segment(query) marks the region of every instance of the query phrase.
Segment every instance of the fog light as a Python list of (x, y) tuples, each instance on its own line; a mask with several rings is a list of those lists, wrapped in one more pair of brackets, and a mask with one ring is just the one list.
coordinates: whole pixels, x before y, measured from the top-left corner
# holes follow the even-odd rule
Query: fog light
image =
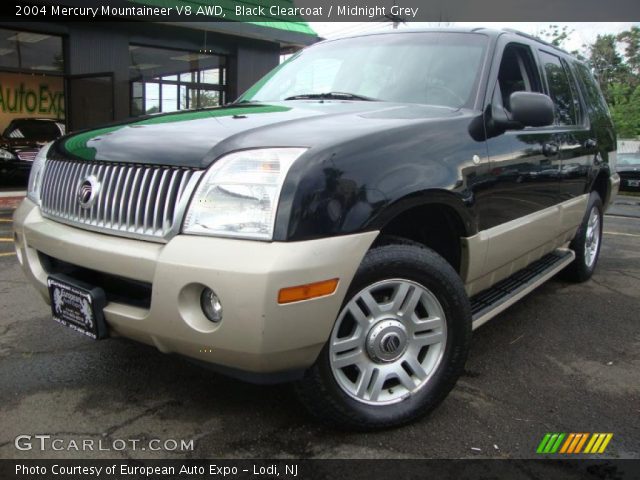
[(222, 306), (220, 300), (213, 290), (209, 288), (205, 288), (202, 292), (200, 301), (202, 309), (206, 317), (211, 321), (217, 323), (222, 320)]

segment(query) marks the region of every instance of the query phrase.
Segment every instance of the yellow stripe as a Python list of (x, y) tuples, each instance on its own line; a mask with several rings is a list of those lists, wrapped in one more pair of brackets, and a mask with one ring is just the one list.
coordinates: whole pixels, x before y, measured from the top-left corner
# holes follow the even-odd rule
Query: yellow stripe
[(13, 242), (13, 238), (7, 237), (0, 237), (0, 242), (4, 242), (8, 243), (9, 242)]
[(588, 433), (583, 433), (580, 441), (576, 447), (575, 452), (576, 454), (581, 453), (582, 448), (587, 439), (589, 435)]
[(604, 453), (605, 450), (608, 444), (612, 438), (613, 434), (611, 433), (607, 434), (606, 434), (605, 438), (597, 453)]
[(597, 453), (598, 449), (600, 448), (601, 444), (606, 436), (605, 434), (600, 433), (599, 435), (598, 433), (598, 438), (592, 448), (591, 454), (592, 453)]
[(563, 454), (566, 453), (568, 447), (573, 439), (574, 439), (575, 435), (574, 433), (571, 433), (566, 440), (563, 445), (559, 453)]
[(15, 252), (12, 252), (8, 253), (0, 253), (0, 257), (3, 257), (15, 255), (17, 254)]
[(584, 451), (584, 453), (591, 453), (591, 451), (592, 447), (596, 440), (598, 435), (596, 434), (592, 434), (591, 438), (588, 443)]
[(569, 454), (575, 453), (574, 452), (575, 447), (580, 439), (580, 434), (576, 434), (574, 439), (572, 443), (567, 452)]
[(12, 223), (12, 220), (10, 219), (0, 219), (0, 223)]

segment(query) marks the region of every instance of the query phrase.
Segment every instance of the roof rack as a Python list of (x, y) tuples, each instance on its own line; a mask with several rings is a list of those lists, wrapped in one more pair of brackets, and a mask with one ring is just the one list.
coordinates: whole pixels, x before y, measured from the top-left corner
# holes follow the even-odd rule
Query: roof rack
[(561, 52), (565, 54), (570, 55), (567, 51), (540, 38), (524, 32), (514, 29), (506, 28), (501, 29), (506, 32), (512, 33), (537, 42), (545, 45)]

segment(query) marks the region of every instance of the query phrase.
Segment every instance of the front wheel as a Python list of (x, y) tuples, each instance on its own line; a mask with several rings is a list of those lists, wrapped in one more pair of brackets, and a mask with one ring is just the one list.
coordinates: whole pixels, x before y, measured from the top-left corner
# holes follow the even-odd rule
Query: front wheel
[(365, 257), (350, 287), (329, 339), (315, 364), (297, 387), (300, 398), (313, 414), (342, 428), (365, 430), (396, 426), (409, 422), (435, 408), (453, 387), (464, 367), (471, 337), (471, 317), (469, 303), (460, 277), (444, 259), (431, 250), (410, 242), (386, 245), (372, 249)]
[(586, 213), (576, 235), (569, 246), (575, 252), (576, 256), (575, 260), (562, 272), (562, 276), (569, 281), (578, 282), (583, 282), (589, 279), (592, 275), (595, 269), (599, 256), (601, 245), (603, 229), (603, 207), (602, 202), (598, 193), (591, 192)]

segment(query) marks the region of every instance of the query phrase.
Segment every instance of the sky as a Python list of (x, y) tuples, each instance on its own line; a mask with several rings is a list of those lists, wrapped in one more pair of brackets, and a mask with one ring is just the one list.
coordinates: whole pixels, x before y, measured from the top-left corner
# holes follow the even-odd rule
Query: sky
[[(629, 28), (633, 25), (640, 25), (640, 23), (628, 22), (593, 22), (571, 23), (549, 22), (542, 23), (534, 22), (485, 23), (451, 22), (444, 23), (432, 22), (412, 22), (405, 25), (401, 24), (398, 28), (418, 28), (444, 26), (461, 27), (485, 27), (497, 29), (512, 28), (534, 35), (539, 36), (541, 31), (553, 24), (561, 27), (566, 25), (572, 33), (563, 45), (564, 49), (570, 51), (577, 50), (582, 52), (584, 44), (592, 43), (596, 38), (598, 34), (612, 33), (616, 34)], [(309, 25), (323, 38), (334, 38), (373, 31), (392, 30), (392, 22), (310, 22)]]

